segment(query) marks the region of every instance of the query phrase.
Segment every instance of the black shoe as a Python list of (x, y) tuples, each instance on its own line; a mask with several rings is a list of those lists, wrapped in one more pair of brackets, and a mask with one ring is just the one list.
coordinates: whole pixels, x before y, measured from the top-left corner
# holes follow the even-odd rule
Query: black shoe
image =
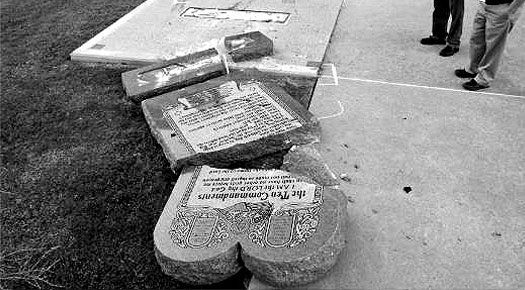
[(458, 47), (454, 47), (447, 45), (439, 52), (439, 55), (444, 57), (448, 57), (453, 55), (459, 51), (459, 49)]
[(424, 38), (420, 40), (420, 43), (424, 45), (445, 45), (447, 40), (439, 38), (432, 35), (430, 37)]
[(472, 73), (468, 72), (464, 69), (456, 69), (455, 71), (455, 75), (460, 78), (473, 78), (477, 75), (476, 73)]
[(475, 79), (473, 79), (467, 82), (462, 85), (465, 89), (471, 91), (475, 91), (488, 88), (490, 86), (486, 85), (482, 85), (475, 81)]

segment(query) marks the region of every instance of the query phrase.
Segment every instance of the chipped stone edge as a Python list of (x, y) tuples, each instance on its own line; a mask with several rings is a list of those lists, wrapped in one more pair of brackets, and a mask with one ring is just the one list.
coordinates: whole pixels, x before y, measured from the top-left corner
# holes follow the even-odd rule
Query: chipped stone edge
[(242, 262), (239, 261), (239, 244), (238, 242), (225, 252), (207, 259), (188, 262), (175, 260), (163, 254), (155, 245), (154, 250), (156, 259), (162, 270), (165, 274), (170, 276), (179, 281), (193, 285), (207, 285), (217, 283), (223, 281), (239, 272), (243, 267)]
[(346, 243), (346, 236), (345, 232), (348, 225), (347, 201), (342, 198), (343, 193), (337, 189), (338, 195), (336, 198), (339, 209), (339, 216), (338, 214), (339, 223), (337, 228), (334, 233), (325, 243), (309, 256), (300, 258), (296, 260), (284, 262), (278, 262), (258, 259), (251, 256), (241, 248), (241, 258), (246, 266), (258, 279), (276, 287), (283, 287), (298, 286), (316, 281), (327, 274), (335, 265), (339, 256), (345, 247)]

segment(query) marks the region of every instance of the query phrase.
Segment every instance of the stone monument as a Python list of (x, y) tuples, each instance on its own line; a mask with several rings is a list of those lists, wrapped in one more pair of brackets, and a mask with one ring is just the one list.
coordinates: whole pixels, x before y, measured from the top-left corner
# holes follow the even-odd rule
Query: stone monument
[(174, 170), (186, 165), (206, 165), (222, 168), (230, 166), (233, 162), (246, 161), (298, 145), (307, 144), (319, 141), (319, 121), (301, 105), (278, 86), (254, 79), (249, 75), (239, 72), (210, 80), (206, 82), (142, 101), (142, 106), (144, 114), (153, 134), (161, 145), (167, 158)]
[(228, 66), (236, 62), (248, 61), (273, 54), (273, 41), (258, 31), (228, 36), (219, 40), (215, 47), (181, 56), (173, 59), (150, 65), (126, 72), (122, 74), (122, 80), (123, 86), (129, 99), (137, 103), (147, 98), (195, 84), (226, 74), (229, 70)]
[(347, 212), (345, 195), (336, 189), (320, 186), (309, 179), (291, 175), (287, 172), (279, 170), (235, 169), (218, 169), (206, 166), (184, 168), (179, 178), (155, 228), (154, 237), (156, 256), (163, 271), (181, 281), (191, 284), (209, 284), (221, 281), (233, 275), (245, 265), (257, 278), (275, 286), (282, 287), (307, 283), (318, 279), (332, 268), (345, 243), (344, 230)]

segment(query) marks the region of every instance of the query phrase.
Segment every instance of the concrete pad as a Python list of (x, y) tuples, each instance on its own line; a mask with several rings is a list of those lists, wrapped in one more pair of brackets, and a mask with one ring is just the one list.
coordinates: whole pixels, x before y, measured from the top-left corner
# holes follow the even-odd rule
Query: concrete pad
[[(419, 43), (420, 39), (431, 34), (432, 16), (432, 1), (399, 0), (392, 3), (376, 0), (347, 0), (343, 6), (326, 55), (325, 63), (335, 63), (339, 76), (346, 77), (425, 86), (458, 89), (463, 90), (461, 85), (465, 80), (454, 77), (454, 69), (464, 67), (468, 62), (469, 41), (474, 15), (478, 1), (465, 1), (465, 14), (462, 41), (459, 53), (451, 57), (445, 58), (438, 55), (443, 46), (424, 46)], [(491, 92), (525, 96), (525, 54), (523, 50), (525, 43), (525, 18), (523, 14), (508, 39), (505, 53), (496, 79), (487, 91)]]
[[(320, 118), (322, 127), (321, 154), (336, 174), (345, 176), (340, 187), (350, 199), (348, 243), (338, 263), (328, 277), (300, 289), (399, 289), (403, 288), (458, 289), (519, 289), (525, 287), (525, 138), (525, 99), (495, 95), (343, 80), (339, 80), (339, 85), (318, 86), (310, 110)], [(269, 287), (256, 280), (250, 284), (250, 289), (265, 289)]]
[(343, 0), (314, 0), (310, 1), (278, 0), (255, 1), (247, 0), (226, 0), (222, 1), (206, 0), (173, 1), (169, 0), (148, 0), (71, 53), (72, 60), (91, 62), (111, 62), (135, 64), (149, 64), (213, 47), (223, 37), (253, 31), (260, 31), (274, 42), (274, 56), (261, 59), (250, 63), (231, 64), (235, 67), (254, 67), (261, 70), (277, 72), (294, 72), (300, 74), (316, 75), (318, 67), (322, 61)]

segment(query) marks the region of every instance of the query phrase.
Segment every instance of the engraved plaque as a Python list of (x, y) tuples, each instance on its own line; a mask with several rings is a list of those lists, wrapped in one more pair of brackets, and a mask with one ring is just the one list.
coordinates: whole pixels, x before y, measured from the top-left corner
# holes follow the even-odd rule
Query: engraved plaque
[(217, 221), (217, 217), (196, 217), (188, 237), (188, 244), (193, 247), (200, 247), (205, 245), (210, 239), (214, 230)]
[(209, 8), (193, 7), (189, 7), (180, 14), (184, 17), (213, 19), (224, 20), (236, 20), (255, 21), (269, 23), (275, 23), (284, 24), (289, 19), (290, 13), (280, 12), (263, 11), (243, 10), (231, 9)]
[(300, 117), (281, 102), (261, 83), (255, 82), (248, 82), (239, 87), (236, 82), (230, 81), (219, 86), (178, 99), (179, 104), (164, 112), (164, 116), (183, 143), (188, 144), (190, 150), (196, 153), (206, 153), (227, 148), (237, 143), (246, 143), (273, 135), (281, 134), (292, 130), (301, 127)]
[(258, 79), (261, 74), (255, 71), (245, 75), (239, 70), (225, 76), (209, 80), (203, 83), (144, 100), (141, 104), (144, 114), (153, 134), (162, 147), (164, 152), (172, 167), (177, 171), (184, 166), (197, 166), (204, 165), (223, 168), (229, 168), (240, 162), (252, 160), (262, 156), (288, 149), (294, 145), (303, 145), (319, 141), (320, 135), (318, 120), (280, 87), (273, 83)]
[[(235, 170), (210, 168), (205, 166), (195, 168), (178, 204), (178, 216), (172, 221), (171, 230), (174, 243), (181, 247), (197, 247), (215, 245), (222, 240), (215, 229), (224, 224), (230, 235), (249, 235), (253, 242), (262, 247), (281, 247), (287, 245), (294, 235), (293, 224), (295, 217), (300, 209), (319, 207), (322, 203), (321, 186), (297, 180), (287, 172), (276, 170), (239, 169)], [(193, 224), (189, 231), (185, 231), (189, 223)], [(317, 215), (313, 215), (314, 219), (318, 219)], [(315, 227), (310, 230), (315, 231)]]
[[(215, 282), (230, 276), (244, 265), (256, 276), (262, 277), (277, 284), (293, 282), (310, 281), (321, 275), (333, 266), (344, 244), (344, 221), (346, 214), (346, 198), (340, 191), (320, 186), (305, 178), (299, 178), (281, 170), (223, 169), (202, 166), (184, 168), (157, 224), (154, 235), (157, 258), (163, 270), (180, 279), (197, 280), (199, 284), (209, 284), (210, 276)], [(279, 271), (286, 273), (286, 277), (276, 276)]]
[(270, 246), (277, 247), (281, 247), (286, 245), (291, 240), (293, 231), (294, 220), (294, 216), (290, 215), (275, 215), (270, 218), (268, 226), (267, 235), (267, 241)]

